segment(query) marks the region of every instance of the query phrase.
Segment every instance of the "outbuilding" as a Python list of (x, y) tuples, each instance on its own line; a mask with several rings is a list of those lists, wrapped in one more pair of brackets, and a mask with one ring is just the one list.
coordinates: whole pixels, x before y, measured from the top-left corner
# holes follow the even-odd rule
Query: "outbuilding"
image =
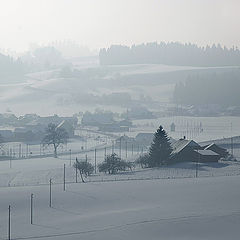
[(211, 150), (194, 150), (194, 161), (203, 163), (212, 162), (218, 162), (221, 157), (220, 155), (215, 152)]

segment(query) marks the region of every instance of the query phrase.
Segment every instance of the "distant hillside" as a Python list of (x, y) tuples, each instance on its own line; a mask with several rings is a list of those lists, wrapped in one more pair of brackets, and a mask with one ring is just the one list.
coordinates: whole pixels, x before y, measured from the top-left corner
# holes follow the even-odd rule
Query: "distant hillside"
[(14, 81), (23, 78), (24, 72), (24, 64), (19, 59), (15, 60), (12, 58), (8, 56), (6, 56), (0, 53), (0, 82), (5, 82)]
[(99, 55), (100, 65), (111, 65), (134, 64), (164, 64), (168, 65), (189, 66), (240, 66), (240, 52), (238, 48), (234, 48), (229, 49), (218, 44), (217, 47), (214, 43), (212, 46), (200, 47), (194, 44), (184, 44), (176, 42), (167, 43), (163, 42), (159, 43), (153, 42), (155, 43), (150, 43), (138, 45), (134, 45), (130, 47), (126, 46), (118, 45), (113, 45), (107, 49), (101, 49)]
[(179, 104), (196, 105), (214, 104), (226, 106), (240, 106), (240, 99), (239, 95), (240, 83), (240, 68), (235, 70), (229, 71), (222, 73), (207, 73), (200, 75), (193, 75), (189, 76), (185, 82), (180, 82), (175, 85), (174, 96), (173, 95), (174, 102)]

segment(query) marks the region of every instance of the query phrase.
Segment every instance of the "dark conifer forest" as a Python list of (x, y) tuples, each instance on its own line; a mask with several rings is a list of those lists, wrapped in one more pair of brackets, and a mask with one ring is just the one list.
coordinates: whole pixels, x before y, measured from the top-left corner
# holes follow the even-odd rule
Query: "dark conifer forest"
[(99, 57), (100, 63), (103, 65), (140, 64), (164, 64), (168, 65), (191, 66), (212, 66), (240, 66), (240, 53), (239, 49), (235, 47), (229, 48), (224, 47), (219, 44), (210, 46), (202, 47), (190, 43), (184, 44), (177, 42), (172, 42), (168, 43), (162, 42), (160, 43), (154, 42), (150, 43), (138, 45), (133, 45), (130, 47), (122, 45), (113, 45), (107, 49), (104, 48), (100, 50)]

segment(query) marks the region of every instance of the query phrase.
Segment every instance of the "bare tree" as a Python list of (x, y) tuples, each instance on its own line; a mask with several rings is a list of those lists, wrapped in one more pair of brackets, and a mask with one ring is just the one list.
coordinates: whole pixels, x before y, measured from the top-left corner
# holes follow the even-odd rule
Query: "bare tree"
[(46, 133), (42, 141), (43, 145), (52, 145), (54, 149), (54, 157), (57, 158), (57, 148), (62, 144), (63, 144), (67, 143), (68, 135), (68, 134), (64, 128), (58, 128), (56, 124), (50, 123), (46, 129)]
[(85, 161), (78, 162), (80, 161), (76, 160), (76, 163), (74, 163), (73, 167), (78, 169), (79, 171), (82, 182), (85, 182), (83, 178), (83, 173), (85, 176), (85, 177), (89, 176), (93, 173), (94, 169), (93, 165), (92, 164)]

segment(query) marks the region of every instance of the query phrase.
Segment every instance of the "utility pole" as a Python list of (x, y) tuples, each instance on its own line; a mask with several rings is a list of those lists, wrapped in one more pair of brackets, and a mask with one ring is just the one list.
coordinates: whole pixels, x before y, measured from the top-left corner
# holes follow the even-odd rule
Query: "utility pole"
[(70, 167), (71, 165), (71, 149), (69, 149), (70, 161)]
[(26, 144), (26, 159), (28, 156), (28, 144)]
[(11, 207), (9, 204), (8, 211), (8, 240), (11, 240)]
[(107, 152), (107, 150), (105, 146), (104, 153), (104, 158), (106, 158)]
[(64, 163), (64, 179), (62, 180), (64, 180), (63, 184), (64, 182), (63, 187), (64, 192), (66, 189), (66, 180), (65, 182), (66, 169), (65, 170), (66, 167)]
[(76, 156), (76, 162), (75, 166), (76, 164), (75, 169), (75, 178), (76, 184), (78, 182), (77, 175), (77, 165), (78, 161)]
[(33, 224), (33, 194), (31, 194), (30, 203), (30, 223)]
[(127, 140), (126, 143), (126, 160), (128, 155), (127, 153), (128, 149), (127, 148)]
[(112, 154), (114, 154), (114, 141), (112, 141)]
[(10, 148), (10, 159), (9, 160), (10, 168), (12, 168), (12, 155), (13, 151), (12, 153), (12, 148)]
[(96, 147), (95, 150), (95, 175), (97, 170), (96, 167), (97, 169), (96, 160)]
[(196, 178), (198, 178), (198, 162), (200, 162), (200, 155), (199, 150), (197, 150), (198, 156), (198, 157), (196, 161)]
[(196, 179), (198, 176), (198, 159), (196, 162)]
[(232, 121), (231, 123), (231, 154), (233, 157), (233, 142), (232, 129)]
[(49, 206), (51, 209), (52, 205), (52, 180), (50, 177), (49, 184)]
[(132, 157), (133, 155), (133, 150), (134, 146), (132, 142)]
[(85, 157), (85, 161), (88, 162), (88, 157), (86, 153)]
[(119, 156), (121, 159), (121, 143), (122, 137), (120, 137), (119, 140)]
[(21, 158), (21, 144), (19, 144), (19, 158)]

